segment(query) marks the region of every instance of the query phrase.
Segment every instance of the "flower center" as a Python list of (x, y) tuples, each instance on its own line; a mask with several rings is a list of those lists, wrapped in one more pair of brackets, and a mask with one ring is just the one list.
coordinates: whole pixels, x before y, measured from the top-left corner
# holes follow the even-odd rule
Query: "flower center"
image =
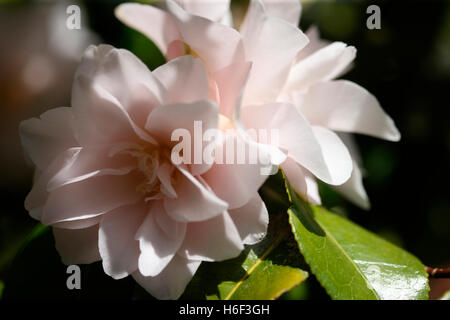
[(126, 154), (136, 159), (137, 163), (137, 169), (144, 175), (144, 180), (136, 187), (136, 191), (144, 195), (145, 197), (145, 201), (160, 199), (164, 196), (161, 193), (161, 183), (158, 177), (157, 172), (161, 162), (161, 150), (157, 147), (152, 146), (148, 147), (137, 146), (126, 150), (121, 151), (122, 154)]

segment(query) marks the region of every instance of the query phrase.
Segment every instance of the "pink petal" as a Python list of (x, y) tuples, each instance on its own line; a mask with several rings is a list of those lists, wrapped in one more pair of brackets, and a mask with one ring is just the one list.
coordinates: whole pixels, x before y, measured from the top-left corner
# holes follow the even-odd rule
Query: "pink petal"
[(242, 207), (229, 211), (230, 216), (239, 232), (241, 238), (244, 244), (248, 244), (249, 245), (254, 244), (262, 240), (266, 234), (269, 221), (269, 217), (267, 209), (264, 203), (258, 193), (255, 193), (254, 197), (246, 204)]
[(73, 126), (73, 116), (71, 108), (62, 107), (47, 111), (41, 115), (40, 119), (33, 118), (21, 122), (19, 128), (21, 143), (35, 165), (41, 170), (45, 170), (55, 158), (64, 151), (72, 147), (80, 146), (75, 137)]
[[(250, 159), (248, 155), (250, 148), (250, 144), (241, 137), (237, 136), (226, 135), (225, 140), (217, 147), (221, 149), (223, 153), (221, 159), (219, 159), (219, 152), (216, 150), (216, 162), (202, 177), (218, 197), (226, 201), (231, 209), (239, 208), (249, 202), (257, 191), (262, 185), (268, 176), (261, 173), (261, 169), (264, 167), (264, 163), (250, 163)], [(239, 164), (238, 155), (239, 149), (236, 147), (240, 144), (244, 145), (245, 156)], [(228, 151), (227, 145), (235, 147), (232, 150), (235, 156), (228, 162), (226, 155)], [(257, 144), (251, 147), (258, 148)], [(261, 159), (255, 159), (258, 161)]]
[[(210, 143), (203, 140), (203, 133), (210, 129), (216, 129), (218, 122), (218, 109), (217, 105), (209, 101), (204, 100), (189, 104), (176, 104), (166, 105), (156, 108), (147, 119), (146, 128), (161, 144), (172, 147), (178, 143), (171, 140), (173, 132), (178, 129), (184, 129), (188, 131), (190, 135), (191, 151), (191, 157), (186, 164), (192, 164), (191, 169), (194, 175), (200, 175), (210, 168), (211, 164), (203, 160), (203, 154), (202, 150)], [(199, 132), (195, 132), (195, 122), (198, 121)], [(196, 152), (198, 156), (195, 156)]]
[(229, 10), (230, 4), (230, 0), (217, 0), (209, 2), (204, 0), (175, 0), (178, 4), (188, 12), (194, 15), (200, 16), (208, 19), (214, 21), (219, 21), (226, 15)]
[(244, 91), (245, 85), (247, 81), (252, 64), (251, 62), (242, 62), (233, 64), (217, 71), (212, 76), (216, 83), (218, 89), (220, 104), (219, 102), (220, 113), (230, 119), (234, 119), (234, 113), (239, 104)]
[(90, 218), (103, 214), (124, 205), (136, 203), (143, 196), (136, 191), (136, 187), (142, 182), (142, 177), (135, 174), (129, 174), (124, 176), (99, 176), (75, 183), (69, 184), (54, 190), (49, 195), (43, 210), (42, 223), (48, 225), (64, 221), (71, 221)]
[(139, 257), (139, 270), (142, 275), (147, 276), (156, 276), (162, 272), (164, 268), (168, 265), (183, 242), (186, 230), (186, 224), (172, 220), (167, 214), (164, 209), (162, 201), (154, 201), (150, 210), (144, 221), (136, 233), (135, 237), (139, 242), (141, 253)]
[(101, 260), (98, 247), (98, 224), (89, 228), (73, 230), (57, 228), (53, 228), (53, 233), (56, 244), (56, 248), (60, 255), (63, 263), (67, 265), (78, 264), (89, 264)]
[(48, 186), (49, 191), (71, 183), (75, 183), (95, 176), (108, 175), (124, 175), (130, 173), (136, 166), (135, 159), (125, 155), (117, 155), (113, 157), (109, 154), (109, 147), (97, 147), (82, 147), (64, 167), (49, 181)]
[(238, 62), (243, 62), (245, 58), (245, 54), (240, 34), (234, 29), (198, 16), (192, 15), (187, 12), (174, 2), (169, 0), (167, 3), (167, 7), (174, 20), (185, 43), (200, 57), (207, 67), (208, 71), (212, 73), (225, 67)]
[(276, 17), (272, 17), (267, 14), (260, 0), (251, 2), (243, 27), (241, 28), (247, 59), (253, 62), (252, 70), (247, 85), (244, 98), (244, 105), (251, 104), (269, 103), (275, 101), (284, 86), (289, 74), (292, 65), (301, 49), (307, 45), (308, 41), (307, 37), (295, 26), (290, 23)]
[(178, 221), (184, 222), (203, 221), (215, 217), (219, 215), (228, 208), (228, 204), (216, 196), (213, 192), (208, 189), (185, 169), (179, 167), (178, 172), (175, 178), (174, 188), (178, 197), (174, 199), (168, 198), (164, 198), (164, 207), (169, 216)]
[(189, 56), (183, 56), (170, 61), (153, 71), (154, 76), (164, 85), (168, 93), (167, 103), (175, 104), (178, 103), (193, 103), (200, 100), (208, 100), (208, 77), (206, 69), (201, 60), (188, 55)]
[(87, 49), (75, 76), (72, 94), (72, 103), (75, 122), (81, 146), (108, 143), (123, 141), (138, 141), (137, 138), (154, 144), (153, 140), (143, 129), (146, 118), (153, 108), (160, 105), (164, 99), (165, 89), (154, 77), (144, 64), (136, 57), (131, 52), (106, 45), (92, 46)]
[(36, 219), (40, 220), (42, 213), (42, 207), (44, 206), (47, 199), (48, 195), (47, 187), (49, 182), (52, 177), (69, 163), (73, 162), (73, 160), (79, 152), (81, 148), (70, 148), (57, 156), (50, 164), (45, 170), (39, 173), (37, 168), (37, 175), (36, 173), (32, 189), (27, 196), (25, 200), (25, 208), (29, 211), (31, 216)]
[(353, 82), (342, 80), (333, 81), (320, 83), (311, 87), (300, 106), (302, 112), (312, 124), (327, 127), (333, 130), (357, 133), (366, 134), (392, 141), (398, 141), (400, 138), (400, 134), (393, 121), (383, 110), (375, 97), (366, 90)]
[(139, 31), (145, 35), (155, 43), (164, 54), (167, 52), (169, 44), (173, 41), (181, 39), (177, 26), (170, 15), (162, 10), (159, 9), (152, 6), (134, 3), (125, 3), (118, 6), (115, 10), (115, 14), (117, 18), (130, 27)]
[(233, 221), (228, 213), (224, 210), (223, 214), (208, 220), (200, 222), (188, 223), (184, 242), (178, 253), (188, 259), (207, 261), (220, 261), (230, 259), (238, 256), (243, 249), (243, 245), (238, 231)]
[(146, 277), (141, 274), (139, 270), (132, 274), (133, 277), (145, 290), (158, 299), (172, 299), (174, 300), (179, 298), (194, 275), (201, 263), (200, 261), (187, 260), (177, 255), (175, 255), (173, 259), (163, 271), (155, 277)]
[(99, 228), (99, 240), (98, 244), (103, 266), (105, 273), (116, 279), (120, 279), (125, 277), (137, 270), (138, 266), (138, 260), (140, 252), (139, 247), (139, 243), (135, 238), (135, 234), (142, 222), (147, 212), (147, 206), (141, 203), (133, 206), (123, 206), (109, 212), (101, 217)]

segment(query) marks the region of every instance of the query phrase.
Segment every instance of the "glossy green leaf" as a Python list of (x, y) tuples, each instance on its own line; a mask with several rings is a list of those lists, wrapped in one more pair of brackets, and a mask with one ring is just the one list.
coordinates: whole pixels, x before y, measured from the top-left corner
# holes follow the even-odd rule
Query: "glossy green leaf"
[(271, 261), (264, 260), (259, 262), (246, 279), (230, 286), (228, 283), (228, 290), (231, 289), (225, 296), (221, 294), (221, 298), (227, 300), (272, 300), (277, 298), (283, 294), (304, 281), (308, 275), (305, 271), (287, 266), (281, 266), (273, 264)]
[(300, 250), (313, 273), (330, 296), (334, 299), (427, 299), (429, 290), (427, 274), (423, 265), (416, 257), (370, 232), (342, 217), (332, 213), (321, 207), (311, 205), (298, 196), (286, 180), (286, 187), (291, 203), (291, 207), (288, 211), (290, 224)]
[(181, 299), (193, 299), (206, 298), (210, 300), (224, 299), (229, 300), (238, 300), (259, 299), (264, 300), (275, 299), (300, 284), (307, 278), (308, 274), (299, 268), (302, 262), (294, 239), (290, 233), (289, 225), (284, 215), (274, 215), (269, 226), (269, 235), (260, 243), (247, 247), (241, 255), (237, 258), (221, 262), (203, 263)]

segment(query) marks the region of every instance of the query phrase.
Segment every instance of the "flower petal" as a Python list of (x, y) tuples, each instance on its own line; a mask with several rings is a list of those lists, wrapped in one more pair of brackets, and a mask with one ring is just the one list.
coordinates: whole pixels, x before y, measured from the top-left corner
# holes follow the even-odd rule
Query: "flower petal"
[(363, 184), (361, 171), (358, 164), (355, 161), (353, 164), (353, 169), (352, 174), (349, 180), (342, 185), (333, 187), (334, 189), (352, 202), (356, 205), (363, 209), (368, 210), (370, 209), (370, 201), (366, 192)]
[(99, 176), (75, 183), (69, 184), (54, 190), (50, 193), (43, 209), (42, 223), (48, 225), (64, 221), (71, 221), (90, 218), (103, 214), (124, 205), (135, 203), (143, 196), (136, 191), (136, 186), (142, 182), (142, 178), (135, 174), (129, 174), (124, 176)]
[[(268, 175), (263, 175), (261, 171), (265, 166), (265, 163), (259, 163), (260, 158), (252, 163), (249, 156), (250, 150), (252, 147), (258, 157), (261, 154), (258, 148), (261, 146), (257, 144), (251, 144), (239, 136), (229, 135), (225, 135), (225, 139), (216, 147), (221, 150), (215, 150), (216, 162), (202, 177), (218, 197), (224, 200), (228, 203), (230, 210), (241, 207), (250, 201), (254, 195), (268, 177)], [(227, 155), (235, 155), (231, 159), (227, 159)], [(244, 158), (238, 159), (242, 154), (244, 154)], [(243, 146), (242, 150), (239, 146)]]
[(175, 221), (168, 216), (164, 209), (162, 201), (154, 201), (150, 210), (139, 229), (136, 233), (135, 237), (139, 242), (141, 253), (139, 257), (139, 270), (142, 275), (147, 276), (156, 276), (162, 272), (164, 268), (168, 265), (183, 242), (186, 231), (186, 224)]
[(92, 46), (87, 49), (75, 76), (72, 93), (72, 104), (78, 136), (82, 146), (124, 141), (135, 141), (137, 137), (147, 142), (156, 143), (143, 129), (146, 118), (153, 108), (162, 104), (165, 98), (165, 89), (142, 62), (130, 52), (122, 49), (116, 49), (107, 45), (101, 45), (97, 47)]
[(252, 64), (251, 62), (238, 62), (215, 72), (212, 76), (216, 83), (218, 89), (220, 104), (219, 102), (220, 114), (232, 119), (234, 118), (234, 114), (239, 105), (241, 98), (242, 97)]
[(241, 238), (244, 244), (251, 245), (260, 241), (266, 236), (269, 221), (269, 217), (267, 209), (264, 203), (258, 193), (255, 193), (254, 197), (246, 204), (242, 207), (229, 211), (230, 216), (239, 232)]
[(168, 97), (167, 102), (172, 104), (181, 103), (193, 103), (200, 100), (208, 100), (208, 77), (206, 69), (201, 60), (189, 55), (187, 55), (172, 60), (153, 71), (154, 76), (164, 85), (168, 93)]
[(201, 263), (201, 261), (188, 260), (176, 255), (161, 273), (154, 277), (145, 277), (138, 270), (132, 274), (133, 278), (148, 292), (157, 299), (162, 299), (166, 300), (171, 299), (175, 300), (179, 298), (194, 275)]
[(60, 255), (63, 263), (67, 265), (78, 264), (89, 264), (101, 260), (98, 247), (98, 225), (95, 225), (89, 228), (72, 230), (57, 228), (53, 228), (53, 233), (55, 240), (56, 248)]
[(41, 172), (38, 168), (36, 171), (33, 186), (31, 190), (27, 196), (25, 200), (25, 208), (29, 211), (31, 216), (36, 219), (40, 220), (42, 215), (42, 207), (44, 206), (47, 199), (48, 195), (47, 187), (51, 178), (69, 163), (73, 162), (73, 160), (77, 155), (81, 148), (77, 147), (78, 148), (71, 148), (63, 152), (57, 156), (45, 170)]
[(400, 138), (400, 134), (393, 121), (383, 110), (375, 97), (366, 90), (353, 82), (342, 80), (324, 82), (313, 86), (309, 89), (303, 101), (300, 105), (301, 111), (313, 125), (317, 125), (327, 127), (333, 130), (366, 134), (392, 141), (398, 141)]
[(302, 168), (296, 161), (288, 157), (285, 162), (281, 163), (281, 168), (286, 175), (289, 182), (297, 193), (304, 195), (308, 194), (307, 193), (307, 187), (306, 178)]
[(165, 55), (168, 49), (169, 44), (173, 41), (181, 39), (177, 26), (170, 15), (162, 10), (149, 5), (146, 5), (134, 3), (125, 3), (118, 6), (115, 10), (115, 14), (118, 19), (128, 26), (141, 32), (154, 42)]
[(184, 222), (203, 221), (215, 217), (228, 208), (228, 204), (216, 196), (213, 192), (208, 189), (185, 169), (178, 167), (178, 172), (175, 178), (174, 188), (178, 198), (164, 198), (164, 207), (169, 216), (178, 221)]
[[(351, 160), (349, 160), (350, 166), (345, 168), (350, 170), (344, 172), (334, 171), (333, 154), (322, 148), (330, 147), (332, 150), (343, 152), (336, 155), (336, 159), (341, 162), (350, 159), (348, 152), (342, 142), (337, 138), (324, 139), (323, 146), (308, 122), (296, 109), (292, 104), (286, 103), (274, 103), (258, 106), (246, 106), (241, 111), (241, 115), (242, 121), (248, 130), (252, 128), (256, 130), (263, 129), (270, 133), (273, 131), (278, 132), (279, 141), (258, 141), (261, 143), (267, 143), (274, 144), (278, 147), (288, 151), (288, 156), (307, 169), (324, 182), (335, 185), (342, 184), (350, 177), (351, 171)], [(343, 161), (340, 156), (347, 156)], [(338, 144), (333, 149), (333, 143)]]
[(211, 167), (211, 163), (203, 160), (203, 150), (210, 143), (203, 140), (203, 133), (210, 129), (217, 129), (218, 121), (218, 108), (216, 104), (210, 101), (203, 100), (190, 104), (174, 104), (161, 106), (155, 109), (147, 119), (146, 128), (161, 144), (172, 147), (177, 144), (172, 139), (172, 134), (177, 130), (184, 129), (188, 131), (189, 137), (182, 137), (185, 144), (184, 139), (188, 139), (191, 146), (190, 159), (187, 159), (187, 163), (182, 164), (191, 164), (191, 170), (194, 175), (199, 175), (205, 172)]
[(174, 19), (182, 36), (183, 40), (190, 48), (205, 64), (209, 72), (212, 73), (234, 63), (243, 62), (245, 58), (245, 54), (240, 34), (235, 30), (220, 23), (211, 21), (201, 17), (190, 14), (184, 10), (177, 4), (171, 0), (167, 0), (167, 8)]
[(318, 82), (330, 80), (336, 77), (346, 69), (356, 56), (356, 49), (341, 42), (335, 42), (318, 50), (299, 62), (293, 66), (283, 91), (287, 93), (305, 90), (310, 86)]
[(101, 217), (99, 228), (99, 240), (98, 244), (103, 266), (105, 273), (116, 279), (120, 279), (125, 277), (137, 270), (138, 266), (138, 258), (140, 253), (139, 248), (139, 244), (135, 238), (135, 234), (142, 222), (147, 212), (146, 206), (142, 203), (131, 206), (123, 206), (109, 212)]
[(72, 147), (80, 146), (75, 137), (73, 126), (73, 118), (72, 108), (62, 107), (50, 110), (42, 114), (40, 119), (33, 118), (21, 122), (19, 128), (21, 143), (34, 164), (41, 170), (45, 170), (58, 155), (64, 151)]
[(212, 2), (207, 1), (203, 0), (175, 0), (178, 4), (188, 12), (194, 15), (200, 16), (208, 19), (214, 21), (220, 21), (228, 12), (230, 8), (230, 0), (216, 0)]
[(97, 147), (85, 147), (79, 148), (78, 152), (73, 156), (70, 162), (67, 162), (65, 166), (50, 179), (47, 187), (49, 191), (71, 183), (75, 183), (95, 176), (108, 175), (124, 175), (129, 173), (136, 167), (135, 160), (125, 155), (117, 155), (113, 157), (109, 155), (109, 148), (104, 146), (100, 147), (96, 146)]
[(326, 129), (327, 128), (313, 126), (313, 131), (315, 136), (321, 147), (323, 156), (335, 185), (340, 185), (350, 178), (353, 167), (353, 163), (349, 152), (346, 146), (336, 134), (330, 130)]
[(188, 223), (184, 242), (177, 254), (189, 259), (208, 261), (223, 261), (238, 256), (243, 249), (243, 245), (238, 231), (233, 221), (228, 213), (225, 210), (221, 215), (205, 221)]
[(263, 5), (260, 0), (255, 0), (251, 2), (244, 24), (241, 28), (247, 59), (253, 62), (252, 70), (246, 88), (244, 98), (244, 105), (251, 104), (269, 103), (275, 101), (284, 86), (289, 74), (292, 65), (301, 49), (307, 45), (308, 39), (299, 28), (281, 19), (267, 15)]
[(282, 19), (296, 26), (300, 23), (301, 7), (301, 2), (298, 0), (262, 0), (266, 11), (269, 16), (277, 17)]

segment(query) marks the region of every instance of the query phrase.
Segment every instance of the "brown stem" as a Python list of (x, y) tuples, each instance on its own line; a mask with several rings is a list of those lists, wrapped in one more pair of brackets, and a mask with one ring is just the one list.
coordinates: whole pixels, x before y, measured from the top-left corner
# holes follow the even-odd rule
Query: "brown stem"
[(450, 278), (450, 268), (437, 268), (425, 267), (426, 271), (429, 275), (430, 277), (437, 278)]

